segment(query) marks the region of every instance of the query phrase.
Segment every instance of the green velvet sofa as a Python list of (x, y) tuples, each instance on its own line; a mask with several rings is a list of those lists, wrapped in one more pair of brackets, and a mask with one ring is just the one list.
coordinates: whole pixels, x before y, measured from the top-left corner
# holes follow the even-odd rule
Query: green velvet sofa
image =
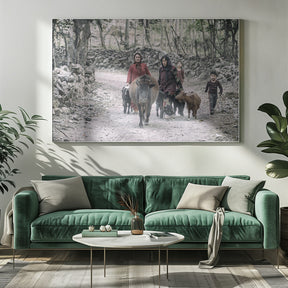
[[(145, 229), (151, 230), (176, 232), (185, 235), (185, 240), (170, 247), (177, 249), (206, 249), (214, 213), (209, 211), (193, 209), (175, 209), (188, 183), (220, 186), (225, 176), (178, 176), (83, 176), (82, 178), (92, 209), (80, 209), (64, 211), (57, 211), (39, 216), (39, 202), (37, 194), (33, 189), (22, 191), (14, 196), (14, 249), (61, 249), (88, 248), (72, 240), (73, 235), (79, 233), (93, 224), (96, 228), (102, 225), (110, 224), (114, 229), (123, 230), (130, 230), (131, 213), (122, 209), (116, 196), (116, 192), (125, 192), (130, 194), (138, 200), (139, 214), (143, 217)], [(276, 249), (279, 245), (279, 200), (276, 193), (263, 189), (256, 193), (254, 215), (250, 215), (226, 210), (221, 249)], [(41, 180), (56, 180), (70, 177), (64, 176), (43, 176)], [(232, 176), (249, 180), (249, 176)]]

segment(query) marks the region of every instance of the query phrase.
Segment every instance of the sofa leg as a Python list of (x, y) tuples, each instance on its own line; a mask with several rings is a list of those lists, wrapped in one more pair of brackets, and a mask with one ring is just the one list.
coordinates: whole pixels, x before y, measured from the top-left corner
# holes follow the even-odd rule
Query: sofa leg
[(15, 268), (15, 250), (16, 249), (12, 248), (12, 259), (13, 267), (13, 271)]
[(280, 250), (278, 246), (276, 249), (276, 253), (277, 265), (277, 269), (279, 269), (280, 261)]

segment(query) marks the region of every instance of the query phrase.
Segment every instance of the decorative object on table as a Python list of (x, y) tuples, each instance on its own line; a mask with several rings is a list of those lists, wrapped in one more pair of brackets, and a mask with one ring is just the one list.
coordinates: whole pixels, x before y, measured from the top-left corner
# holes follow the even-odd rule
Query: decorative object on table
[[(261, 151), (267, 153), (271, 153), (280, 154), (288, 157), (288, 135), (287, 131), (288, 121), (288, 90), (283, 95), (283, 102), (286, 108), (285, 116), (282, 116), (281, 112), (279, 108), (273, 104), (269, 103), (265, 103), (259, 106), (258, 110), (266, 113), (272, 118), (274, 122), (268, 122), (266, 125), (266, 129), (268, 134), (271, 139), (263, 141), (256, 146), (259, 147), (267, 147)], [(266, 174), (271, 177), (276, 178), (283, 178), (288, 177), (288, 160), (273, 160), (266, 165)]]
[(149, 237), (157, 240), (163, 238), (169, 237), (173, 237), (174, 235), (168, 232), (148, 232), (148, 235)]
[(112, 230), (112, 228), (109, 224), (105, 226), (106, 232), (111, 232)]
[(137, 215), (138, 209), (138, 203), (134, 200), (132, 196), (126, 193), (118, 193), (119, 203), (119, 204), (127, 210), (130, 211), (133, 216), (134, 216), (131, 221), (131, 233), (134, 235), (141, 235), (143, 234), (144, 226), (142, 218), (141, 218)]
[(104, 225), (101, 225), (99, 229), (101, 232), (106, 232), (106, 229)]
[(131, 233), (134, 235), (142, 235), (143, 233), (144, 227), (143, 220), (137, 215), (136, 215), (132, 218), (131, 223)]
[(20, 170), (16, 168), (11, 168), (11, 164), (18, 158), (18, 156), (23, 154), (23, 147), (29, 148), (29, 147), (25, 140), (27, 140), (34, 144), (33, 138), (26, 133), (31, 130), (35, 132), (37, 127), (38, 120), (45, 120), (40, 115), (34, 115), (30, 116), (23, 108), (19, 107), (20, 112), (22, 116), (21, 119), (17, 117), (17, 113), (10, 111), (6, 110), (2, 110), (2, 106), (0, 104), (0, 190), (3, 194), (9, 190), (7, 184), (15, 187), (14, 181), (10, 179), (13, 176), (20, 173)]
[(95, 229), (94, 225), (90, 225), (88, 229), (90, 232), (93, 232)]

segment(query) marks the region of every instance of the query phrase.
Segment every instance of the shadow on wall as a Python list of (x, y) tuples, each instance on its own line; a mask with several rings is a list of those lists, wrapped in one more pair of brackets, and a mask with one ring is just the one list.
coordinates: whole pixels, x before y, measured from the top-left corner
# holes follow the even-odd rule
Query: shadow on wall
[[(53, 143), (49, 144), (45, 143), (41, 140), (38, 139), (36, 145), (36, 161), (37, 173), (40, 173), (42, 175), (79, 175), (84, 176), (95, 175), (99, 175), (120, 176), (120, 174), (115, 171), (106, 168), (101, 166), (92, 156), (95, 151), (88, 147), (78, 144), (73, 144), (73, 146), (65, 144), (57, 144)], [(80, 150), (85, 150), (83, 152)]]

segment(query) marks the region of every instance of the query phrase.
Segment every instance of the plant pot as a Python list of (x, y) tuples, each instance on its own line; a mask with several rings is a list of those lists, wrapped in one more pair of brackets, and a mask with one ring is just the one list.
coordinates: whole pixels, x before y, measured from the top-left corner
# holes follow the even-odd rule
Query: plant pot
[(288, 252), (288, 207), (281, 207), (280, 210), (280, 221), (281, 225), (280, 232), (281, 230), (280, 247), (286, 252)]
[(139, 216), (135, 215), (136, 216), (132, 218), (131, 223), (131, 233), (134, 235), (142, 235), (143, 233), (144, 228), (143, 221)]

